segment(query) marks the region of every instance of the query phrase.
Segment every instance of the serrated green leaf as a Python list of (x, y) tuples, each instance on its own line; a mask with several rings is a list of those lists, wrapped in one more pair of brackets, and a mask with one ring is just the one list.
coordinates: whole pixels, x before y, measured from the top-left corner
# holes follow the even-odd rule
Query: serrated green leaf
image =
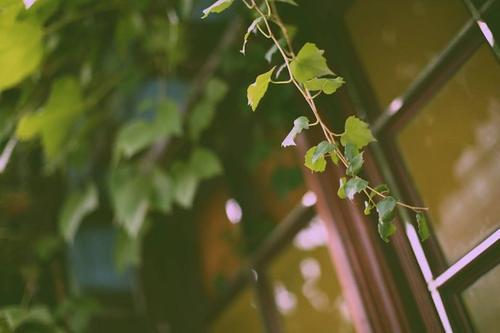
[(48, 159), (54, 159), (62, 151), (76, 121), (83, 111), (84, 104), (80, 88), (76, 80), (70, 77), (66, 77), (58, 80), (53, 84), (50, 95), (42, 111), (38, 113), (24, 115), (19, 122), (16, 131), (17, 138), (21, 140), (29, 140), (41, 135), (41, 137), (45, 154)]
[(295, 146), (295, 137), (299, 134), (305, 129), (309, 129), (309, 121), (307, 117), (301, 116), (294, 120), (294, 125), (292, 129), (282, 142), (282, 147)]
[(84, 217), (96, 209), (98, 205), (98, 196), (96, 187), (92, 184), (88, 184), (84, 190), (77, 190), (69, 194), (64, 203), (59, 216), (59, 229), (61, 234), (66, 241), (71, 242), (73, 239)]
[(376, 209), (379, 216), (379, 221), (385, 223), (392, 222), (395, 216), (395, 209), (397, 202), (393, 197), (389, 196), (388, 196), (378, 202), (376, 206)]
[(376, 141), (368, 127), (368, 124), (364, 122), (355, 116), (351, 116), (347, 118), (345, 125), (345, 130), (341, 137), (341, 143), (345, 146), (350, 143), (355, 145), (359, 149), (361, 149), (371, 142)]
[(260, 101), (265, 94), (268, 88), (269, 82), (270, 84), (272, 74), (275, 68), (274, 66), (272, 69), (267, 72), (257, 76), (256, 81), (249, 86), (247, 90), (248, 105), (250, 105), (253, 111), (255, 111)]
[(421, 240), (421, 241), (425, 241), (429, 236), (430, 234), (427, 222), (425, 215), (421, 212), (416, 213), (416, 217), (418, 228), (418, 233)]
[(326, 94), (332, 94), (336, 92), (345, 82), (342, 77), (338, 77), (334, 78), (314, 78), (305, 82), (304, 84), (305, 88), (311, 91), (321, 91)]
[(217, 176), (221, 174), (223, 170), (222, 166), (217, 156), (212, 152), (204, 148), (196, 148), (192, 153), (190, 158), (189, 165), (190, 169), (193, 170), (199, 179), (202, 180), (210, 178)]
[(360, 193), (362, 191), (367, 187), (368, 183), (367, 181), (359, 177), (355, 177), (350, 179), (345, 183), (344, 190), (347, 197), (351, 200), (353, 200), (356, 193)]
[(346, 174), (350, 176), (354, 176), (358, 174), (362, 167), (364, 162), (363, 155), (362, 151), (361, 154), (356, 147), (355, 145), (351, 144), (347, 144), (345, 148), (345, 156), (349, 164), (348, 165), (346, 172)]
[(357, 148), (354, 144), (348, 144), (345, 146), (344, 153), (347, 160), (348, 161), (350, 161), (360, 154), (358, 149)]
[(255, 32), (256, 29), (258, 24), (259, 24), (262, 19), (262, 17), (257, 17), (259, 18), (254, 19), (247, 29), (247, 31), (244, 36), (244, 41), (242, 47), (240, 51), (243, 54), (245, 54), (246, 50), (246, 46), (249, 37), (252, 32)]
[(389, 237), (393, 235), (396, 231), (396, 228), (393, 222), (383, 222), (379, 221), (378, 226), (378, 231), (381, 238), (387, 243), (389, 242)]
[[(0, 9), (0, 91), (15, 86), (39, 67), (43, 54), (43, 49), (42, 45), (43, 33), (42, 28), (35, 20), (15, 21), (14, 18), (18, 15), (14, 15), (17, 9), (13, 13), (9, 10)], [(8, 7), (14, 7), (13, 5)]]
[(306, 152), (304, 165), (312, 171), (315, 172), (322, 172), (325, 170), (326, 166), (326, 161), (324, 157), (324, 156), (319, 157), (314, 163), (312, 160), (313, 156), (316, 152), (317, 146), (313, 146)]
[(231, 6), (234, 0), (218, 0), (210, 6), (203, 10), (203, 14), (202, 19), (213, 13), (220, 13), (227, 9), (227, 8)]
[(326, 60), (323, 56), (324, 51), (317, 48), (316, 44), (310, 43), (306, 43), (302, 48), (294, 59), (290, 64), (293, 76), (299, 83), (305, 83), (306, 81), (326, 75), (332, 75), (334, 74), (327, 66)]
[(319, 143), (312, 157), (312, 163), (315, 163), (319, 158), (324, 157), (325, 154), (333, 152), (335, 148), (335, 146), (326, 140)]
[(346, 197), (345, 187), (346, 183), (346, 179), (345, 177), (341, 177), (339, 180), (339, 188), (337, 192), (338, 197), (342, 199), (345, 199)]

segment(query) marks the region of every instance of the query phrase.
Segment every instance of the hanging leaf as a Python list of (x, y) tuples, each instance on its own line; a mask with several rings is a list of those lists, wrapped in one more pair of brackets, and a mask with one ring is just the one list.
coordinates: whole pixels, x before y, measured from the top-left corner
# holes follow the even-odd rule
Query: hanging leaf
[(312, 171), (315, 172), (322, 172), (325, 170), (326, 166), (326, 161), (324, 157), (325, 156), (320, 156), (314, 163), (312, 160), (317, 148), (316, 146), (313, 146), (306, 152), (304, 165)]
[(345, 146), (350, 143), (355, 145), (359, 149), (361, 149), (371, 142), (376, 141), (368, 127), (368, 124), (364, 122), (355, 116), (351, 116), (347, 118), (345, 125), (345, 130), (341, 137), (341, 143)]
[(351, 200), (353, 200), (356, 193), (360, 193), (362, 191), (367, 187), (368, 183), (367, 181), (359, 177), (355, 177), (348, 180), (344, 187), (344, 190), (347, 197)]
[(148, 121), (143, 119), (136, 119), (124, 125), (117, 134), (117, 139), (115, 145), (115, 159), (119, 159), (121, 155), (130, 158), (155, 142), (170, 135), (177, 136), (182, 133), (182, 124), (181, 116), (174, 102), (168, 100), (164, 100), (155, 108), (154, 119)]
[(320, 158), (324, 158), (324, 155), (328, 153), (332, 153), (335, 149), (335, 145), (325, 140), (319, 143), (312, 157), (312, 163), (314, 163)]
[(16, 131), (16, 135), (19, 140), (24, 141), (32, 139), (40, 135), (45, 153), (46, 157), (50, 160), (54, 160), (63, 149), (76, 121), (83, 111), (84, 105), (79, 85), (75, 79), (67, 77), (57, 80), (52, 86), (51, 93), (45, 106), (41, 112), (33, 114), (27, 114), (22, 117), (19, 122)]
[(43, 49), (42, 44), (43, 32), (41, 26), (34, 20), (28, 20), (20, 22), (6, 16), (16, 14), (5, 10), (5, 14), (1, 8), (0, 11), (0, 91), (15, 86), (38, 68), (43, 55)]
[(199, 180), (196, 173), (192, 171), (188, 164), (184, 162), (179, 161), (174, 164), (172, 168), (172, 174), (174, 182), (175, 189), (174, 196), (175, 201), (183, 208), (189, 208), (192, 206), (199, 183)]
[(299, 134), (305, 129), (309, 129), (309, 121), (307, 117), (303, 116), (301, 116), (294, 120), (294, 125), (292, 129), (282, 142), (282, 147), (295, 146), (295, 137)]
[(217, 176), (221, 174), (223, 170), (220, 162), (218, 158), (215, 154), (208, 150), (203, 148), (196, 148), (192, 153), (190, 158), (189, 165), (190, 169), (195, 173), (200, 180), (208, 179)]
[(84, 217), (96, 209), (98, 205), (98, 196), (96, 187), (92, 184), (90, 184), (83, 190), (78, 190), (71, 193), (69, 195), (66, 199), (62, 208), (59, 218), (59, 229), (61, 234), (66, 241), (71, 242), (73, 239)]
[(348, 144), (345, 148), (345, 156), (349, 164), (346, 171), (346, 174), (350, 176), (354, 176), (358, 174), (361, 169), (364, 162), (363, 155), (363, 153), (360, 153), (357, 149), (353, 144)]
[(220, 13), (227, 9), (227, 8), (231, 6), (234, 0), (218, 0), (210, 6), (203, 10), (203, 14), (202, 19), (206, 18), (209, 15), (213, 13)]
[(314, 78), (305, 82), (304, 84), (305, 88), (311, 91), (321, 91), (326, 94), (332, 94), (336, 92), (345, 82), (342, 77), (338, 77), (334, 78)]
[(395, 209), (397, 201), (393, 198), (393, 197), (389, 196), (377, 202), (376, 209), (377, 210), (379, 217), (379, 221), (385, 223), (392, 222), (395, 216)]
[(346, 179), (345, 177), (341, 177), (339, 180), (339, 188), (337, 192), (338, 197), (342, 199), (345, 199), (346, 197), (345, 187), (346, 183)]
[(260, 101), (265, 94), (268, 88), (269, 82), (270, 84), (272, 74), (275, 68), (274, 66), (272, 69), (267, 72), (257, 76), (256, 81), (249, 86), (247, 90), (248, 105), (250, 105), (253, 111), (255, 111)]
[(153, 171), (152, 181), (153, 185), (153, 192), (151, 202), (152, 206), (157, 209), (166, 214), (171, 213), (174, 196), (174, 191), (175, 191), (173, 179), (167, 174), (158, 168)]
[(246, 49), (246, 45), (248, 41), (248, 39), (251, 33), (255, 32), (258, 24), (259, 24), (262, 19), (262, 17), (259, 17), (252, 21), (252, 22), (249, 26), (244, 36), (244, 40), (242, 48), (240, 51), (243, 54), (245, 54)]
[(390, 193), (390, 189), (388, 188), (387, 184), (381, 184), (377, 186), (373, 189), (377, 192), (372, 191), (369, 196), (373, 199), (377, 194), (376, 192), (380, 193), (381, 194), (386, 194)]
[(203, 100), (196, 105), (192, 111), (188, 115), (188, 127), (190, 138), (195, 141), (199, 139), (200, 136), (211, 124), (215, 115), (216, 105), (225, 95), (228, 89), (227, 84), (218, 79), (211, 79), (207, 84)]
[(364, 201), (364, 207), (365, 205), (364, 211), (364, 215), (370, 215), (372, 210), (374, 207), (374, 206), (371, 201)]
[(324, 51), (317, 48), (316, 44), (310, 43), (306, 43), (302, 48), (294, 59), (290, 64), (293, 76), (299, 83), (305, 83), (306, 81), (326, 75), (332, 75), (334, 74), (327, 66), (326, 60), (323, 56)]
[(378, 227), (378, 231), (380, 236), (384, 241), (388, 243), (389, 241), (389, 237), (393, 235), (396, 231), (396, 228), (393, 222), (380, 222), (379, 220)]
[(151, 190), (152, 190), (151, 178), (147, 175), (138, 174), (138, 172), (130, 168), (123, 167), (114, 171), (111, 177), (110, 188), (115, 215), (117, 222), (125, 228), (131, 237), (137, 237), (145, 219), (150, 203)]
[(425, 241), (429, 236), (430, 233), (429, 230), (425, 215), (421, 212), (416, 213), (416, 218), (418, 226), (418, 233), (421, 240), (421, 241)]
[(115, 234), (114, 239), (114, 244), (113, 257), (114, 263), (118, 272), (123, 272), (127, 269), (139, 265), (141, 261), (141, 257), (142, 237), (132, 237), (124, 230), (120, 228)]

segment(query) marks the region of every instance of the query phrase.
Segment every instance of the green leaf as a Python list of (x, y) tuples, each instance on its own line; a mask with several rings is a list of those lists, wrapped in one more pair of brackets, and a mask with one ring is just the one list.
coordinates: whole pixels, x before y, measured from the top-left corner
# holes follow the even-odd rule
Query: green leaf
[(345, 187), (346, 183), (346, 179), (345, 177), (341, 177), (339, 180), (339, 188), (337, 192), (338, 197), (342, 199), (345, 199), (346, 197)]
[(225, 10), (232, 5), (232, 4), (234, 0), (218, 0), (210, 6), (203, 10), (203, 14), (202, 18), (205, 18), (212, 13), (220, 13)]
[(336, 92), (345, 82), (342, 77), (338, 77), (334, 78), (314, 78), (305, 82), (304, 85), (308, 90), (313, 91), (321, 91), (326, 94), (332, 94)]
[(393, 222), (383, 222), (379, 221), (378, 226), (378, 231), (380, 236), (384, 241), (388, 243), (389, 241), (389, 237), (393, 235), (396, 231), (396, 228)]
[(299, 83), (304, 83), (309, 80), (326, 75), (333, 75), (334, 73), (329, 69), (327, 65), (326, 60), (323, 56), (324, 51), (317, 48), (316, 44), (310, 43), (306, 43), (299, 52), (295, 58), (290, 64), (293, 76)]
[(44, 306), (34, 306), (30, 308), (15, 306), (8, 306), (1, 309), (0, 314), (0, 328), (2, 328), (2, 324), (6, 324), (8, 329), (12, 332), (21, 332), (20, 328), (25, 325), (28, 326), (28, 324), (36, 324), (46, 326), (53, 326), (53, 318), (49, 310)]
[(47, 159), (54, 159), (62, 150), (72, 132), (73, 127), (83, 111), (84, 105), (79, 85), (75, 79), (67, 77), (57, 80), (52, 86), (51, 93), (45, 106), (41, 112), (33, 114), (27, 114), (22, 117), (18, 124), (16, 131), (16, 135), (19, 140), (23, 141), (32, 139), (40, 135), (45, 153)]
[(370, 202), (372, 201), (364, 201), (364, 206), (365, 206), (364, 210), (364, 214), (366, 215), (370, 215), (372, 210), (374, 207), (374, 205)]
[(200, 180), (211, 178), (217, 176), (221, 174), (223, 170), (222, 166), (218, 158), (215, 154), (208, 150), (203, 148), (196, 148), (192, 153), (190, 157), (189, 164), (190, 169), (195, 173)]
[(243, 54), (245, 54), (246, 50), (246, 46), (249, 37), (252, 32), (255, 32), (256, 29), (258, 24), (259, 24), (262, 19), (262, 17), (259, 17), (252, 21), (252, 22), (249, 26), (244, 36), (244, 40), (243, 45), (240, 51)]
[(150, 176), (140, 174), (131, 168), (123, 167), (114, 171), (111, 177), (110, 187), (113, 205), (117, 222), (125, 228), (131, 237), (137, 237), (143, 225), (150, 203), (150, 199), (152, 187), (152, 182)]
[(113, 256), (114, 262), (118, 272), (124, 272), (127, 268), (134, 267), (140, 264), (141, 258), (142, 237), (132, 237), (124, 230), (120, 228), (116, 233), (114, 239), (114, 247)]
[(269, 82), (270, 84), (272, 74), (275, 68), (274, 66), (272, 69), (267, 72), (257, 76), (256, 81), (249, 86), (247, 90), (248, 105), (250, 105), (253, 111), (255, 111), (260, 101), (265, 94), (268, 88)]
[(170, 135), (177, 136), (182, 133), (182, 124), (181, 116), (175, 104), (169, 100), (165, 100), (157, 105), (154, 119), (150, 121), (146, 121), (142, 119), (133, 120), (125, 124), (118, 133), (115, 145), (115, 159), (119, 159), (121, 155), (130, 158), (155, 142)]
[(167, 174), (158, 168), (153, 171), (152, 181), (153, 185), (153, 192), (151, 202), (153, 207), (157, 209), (166, 214), (171, 213), (174, 196), (174, 191), (175, 191), (173, 179)]
[(224, 97), (227, 92), (228, 88), (226, 83), (216, 78), (212, 78), (207, 84), (203, 98), (193, 109), (188, 115), (188, 125), (189, 135), (192, 140), (198, 140), (200, 136), (211, 124), (215, 115), (216, 108), (216, 104)]
[(299, 134), (305, 129), (309, 129), (309, 121), (307, 117), (303, 116), (301, 116), (294, 120), (294, 125), (292, 129), (282, 142), (282, 147), (295, 146), (295, 137)]
[(192, 205), (195, 197), (196, 191), (200, 181), (196, 173), (192, 171), (188, 163), (179, 161), (172, 166), (172, 171), (171, 173), (173, 177), (175, 189), (174, 196), (175, 201), (183, 208), (190, 208)]
[(41, 26), (34, 20), (27, 20), (20, 22), (5, 16), (14, 14), (7, 10), (0, 9), (0, 91), (15, 86), (39, 67), (43, 54), (43, 49), (42, 45), (43, 33)]
[(358, 174), (361, 169), (364, 162), (363, 155), (363, 153), (359, 153), (355, 145), (351, 144), (347, 144), (345, 148), (345, 156), (349, 164), (346, 171), (346, 174), (350, 176), (354, 176)]
[(317, 148), (317, 146), (313, 146), (306, 152), (304, 165), (312, 171), (315, 172), (322, 172), (325, 170), (326, 166), (326, 161), (324, 157), (325, 156), (320, 156), (314, 163), (312, 160)]
[(67, 241), (72, 241), (84, 217), (96, 209), (98, 205), (98, 196), (96, 187), (92, 184), (88, 184), (84, 190), (78, 190), (69, 194), (65, 201), (59, 217), (59, 230), (63, 237)]
[(348, 180), (344, 187), (344, 190), (347, 197), (351, 200), (353, 200), (356, 193), (360, 193), (362, 191), (367, 187), (368, 183), (367, 181), (363, 179), (358, 177), (355, 177)]
[(214, 105), (222, 100), (222, 99), (226, 94), (229, 88), (228, 87), (227, 83), (215, 77), (210, 79), (207, 83), (205, 88), (204, 99)]
[(325, 154), (333, 152), (336, 146), (332, 144), (325, 140), (319, 143), (312, 157), (312, 163), (314, 163), (320, 158), (324, 158)]
[(376, 141), (368, 127), (368, 124), (364, 122), (355, 116), (351, 116), (347, 118), (345, 125), (345, 130), (341, 137), (341, 143), (345, 146), (350, 143), (355, 145), (359, 149), (361, 149), (371, 142)]
[[(388, 188), (387, 184), (380, 184), (374, 188), (375, 191), (381, 194), (386, 194), (390, 193), (390, 189)], [(369, 196), (373, 199), (377, 194), (376, 193), (372, 191)]]
[(379, 215), (379, 221), (382, 222), (386, 223), (390, 222), (394, 219), (395, 215), (395, 209), (397, 202), (393, 197), (389, 196), (379, 201), (376, 206), (376, 209)]
[(416, 218), (418, 226), (418, 233), (421, 240), (421, 241), (425, 241), (429, 236), (430, 234), (428, 226), (425, 215), (421, 212), (416, 213)]

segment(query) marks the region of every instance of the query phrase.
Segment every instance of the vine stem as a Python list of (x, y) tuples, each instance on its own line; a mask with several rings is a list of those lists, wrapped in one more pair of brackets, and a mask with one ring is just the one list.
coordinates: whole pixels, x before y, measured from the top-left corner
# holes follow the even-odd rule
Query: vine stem
[[(266, 38), (271, 39), (283, 58), (286, 67), (289, 74), (291, 83), (293, 83), (305, 99), (314, 115), (316, 120), (311, 126), (319, 124), (328, 142), (336, 145), (335, 137), (341, 136), (341, 134), (337, 134), (330, 130), (321, 117), (314, 100), (319, 94), (312, 96), (309, 90), (304, 87), (294, 78), (291, 67), (290, 62), (295, 56), (294, 52), (288, 32), (276, 9), (275, 3), (264, 0), (264, 2), (268, 11), (267, 15), (261, 10), (254, 0), (251, 0), (251, 4), (246, 6), (251, 9), (255, 9), (262, 19), (265, 25), (267, 32), (263, 32), (257, 24), (258, 29)], [(271, 29), (268, 18), (272, 16), (274, 18), (273, 22), (279, 27), (286, 41), (288, 50), (285, 50), (280, 44), (276, 36)], [(397, 201), (396, 205), (413, 210), (415, 212), (429, 210), (425, 207), (411, 206), (400, 201)], [(347, 168), (349, 164), (346, 158), (339, 149), (335, 149), (334, 152), (345, 167)], [(387, 198), (385, 194), (381, 193), (370, 186), (367, 186), (367, 189), (381, 198)], [(370, 201), (374, 204), (373, 200), (366, 189), (364, 191)], [(288, 54), (292, 55), (292, 59), (289, 58)]]

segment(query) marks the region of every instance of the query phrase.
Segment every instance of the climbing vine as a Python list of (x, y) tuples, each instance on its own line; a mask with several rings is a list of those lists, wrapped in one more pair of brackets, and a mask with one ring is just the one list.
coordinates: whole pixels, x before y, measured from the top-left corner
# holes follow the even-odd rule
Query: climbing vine
[[(378, 217), (378, 231), (381, 238), (387, 243), (396, 230), (394, 222), (397, 205), (415, 213), (421, 240), (428, 238), (428, 229), (423, 211), (428, 208), (409, 205), (394, 198), (386, 184), (374, 186), (358, 175), (364, 163), (363, 149), (372, 142), (376, 141), (367, 124), (356, 116), (351, 116), (346, 119), (343, 133), (336, 133), (330, 129), (323, 119), (314, 100), (322, 94), (333, 94), (345, 83), (344, 79), (336, 74), (329, 68), (323, 51), (313, 43), (307, 42), (295, 53), (290, 35), (277, 10), (276, 1), (295, 6), (299, 5), (293, 0), (241, 0), (255, 18), (250, 24), (245, 35), (241, 52), (245, 54), (248, 40), (252, 33), (257, 33), (271, 41), (273, 50), (281, 56), (282, 64), (271, 69), (257, 76), (255, 81), (248, 88), (247, 93), (248, 103), (252, 111), (256, 111), (270, 84), (292, 84), (304, 99), (312, 112), (313, 122), (307, 116), (300, 116), (294, 121), (292, 129), (282, 142), (282, 147), (295, 146), (294, 138), (302, 132), (316, 126), (320, 127), (325, 139), (309, 149), (305, 155), (304, 165), (313, 172), (324, 172), (329, 159), (335, 166), (345, 167), (345, 176), (339, 179), (338, 197), (353, 200), (356, 194), (364, 195), (364, 215), (370, 215), (374, 209)], [(215, 13), (221, 13), (232, 5), (235, 0), (218, 0), (203, 11), (203, 18)], [(283, 75), (286, 79), (279, 79)]]

